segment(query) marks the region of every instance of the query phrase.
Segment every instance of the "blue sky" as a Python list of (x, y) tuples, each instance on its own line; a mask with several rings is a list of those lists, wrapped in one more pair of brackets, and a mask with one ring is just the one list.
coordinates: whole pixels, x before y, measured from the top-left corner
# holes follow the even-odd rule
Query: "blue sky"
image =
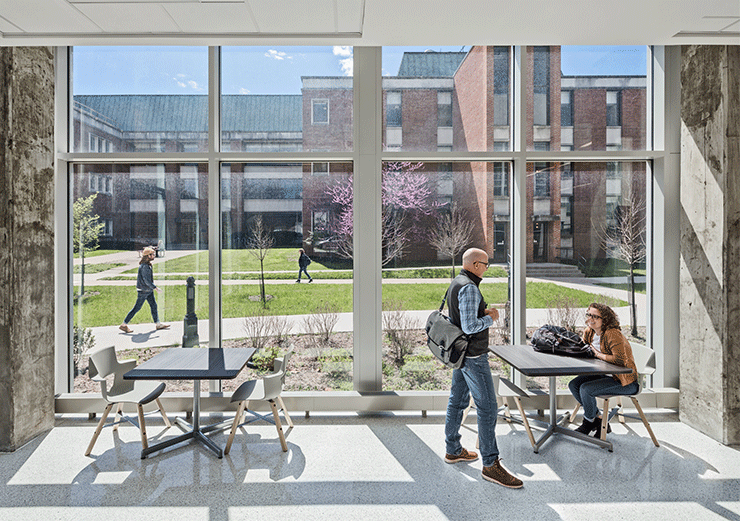
[[(207, 47), (75, 47), (73, 57), (73, 94), (207, 94), (208, 63)], [(224, 47), (222, 55), (222, 87), (225, 94), (300, 94), (301, 76), (352, 76), (351, 47)], [(644, 75), (646, 68), (646, 47), (561, 47), (561, 67), (564, 75)], [(404, 51), (452, 51), (469, 50), (461, 47), (383, 47), (383, 75), (395, 75)]]

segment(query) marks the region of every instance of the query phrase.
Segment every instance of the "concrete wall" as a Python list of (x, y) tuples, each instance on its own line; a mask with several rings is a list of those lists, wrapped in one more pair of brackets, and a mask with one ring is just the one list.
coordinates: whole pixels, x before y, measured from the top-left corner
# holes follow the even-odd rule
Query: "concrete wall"
[(45, 47), (2, 47), (0, 53), (0, 191), (0, 397), (0, 451), (14, 450), (35, 436), (51, 428), (54, 421), (54, 196), (53, 152), (54, 148), (54, 82), (53, 49)]
[(740, 46), (687, 46), (682, 49), (681, 86), (681, 152), (680, 347), (680, 419), (724, 444), (740, 444), (740, 398)]

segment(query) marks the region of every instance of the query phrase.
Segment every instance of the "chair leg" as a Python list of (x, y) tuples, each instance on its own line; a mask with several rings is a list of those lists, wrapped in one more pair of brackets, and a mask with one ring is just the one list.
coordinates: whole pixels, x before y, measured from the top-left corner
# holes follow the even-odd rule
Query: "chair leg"
[(140, 432), (142, 441), (142, 445), (143, 449), (148, 449), (148, 443), (144, 415), (143, 407), (141, 404), (137, 404), (137, 408), (139, 421)]
[(116, 408), (116, 412), (114, 418), (114, 420), (113, 431), (117, 431), (123, 416), (122, 413), (123, 405), (122, 403), (118, 403)]
[(643, 412), (636, 397), (630, 397), (642, 420), (655, 446), (659, 448), (659, 444), (650, 426), (648, 421)]
[(161, 416), (162, 416), (167, 428), (171, 428), (171, 424), (163, 407), (161, 402), (158, 397), (157, 399), (155, 399), (155, 400), (160, 412)]
[(580, 403), (576, 402), (576, 404), (571, 414), (570, 413), (569, 422), (571, 423), (575, 422), (575, 419), (578, 412), (580, 408)]
[(288, 424), (290, 428), (294, 428), (294, 425), (291, 418), (290, 417), (288, 412), (282, 399), (279, 395), (277, 398), (277, 400)]
[(274, 400), (270, 400), (269, 402), (272, 410), (281, 445), (283, 452), (287, 452), (287, 444), (285, 439), (276, 404)]
[(599, 437), (602, 441), (606, 439), (607, 430), (609, 421), (609, 398), (604, 399), (604, 403), (602, 411), (601, 432)]
[(114, 403), (109, 403), (106, 407), (102, 415), (95, 432), (85, 453), (85, 456), (89, 456), (105, 424), (108, 415), (113, 407)]
[(522, 419), (522, 422), (528, 435), (531, 444), (534, 449), (536, 443), (528, 421), (527, 417), (523, 408), (521, 402), (520, 398), (518, 396), (514, 396), (513, 398), (516, 404)]
[(224, 450), (224, 454), (229, 454), (231, 446), (233, 442), (236, 431), (237, 430), (247, 402), (242, 400), (239, 404), (232, 426), (231, 430), (226, 446)]
[(625, 418), (623, 412), (622, 396), (617, 398), (618, 414), (618, 421), (623, 424), (625, 423)]
[(506, 397), (504, 399), (504, 419), (509, 423), (511, 423), (511, 415), (509, 399), (510, 398)]

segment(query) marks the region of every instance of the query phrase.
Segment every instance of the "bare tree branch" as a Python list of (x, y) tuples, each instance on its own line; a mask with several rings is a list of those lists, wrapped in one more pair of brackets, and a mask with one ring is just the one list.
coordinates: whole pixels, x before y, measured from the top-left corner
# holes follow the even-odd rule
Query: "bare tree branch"
[(635, 267), (646, 258), (646, 202), (642, 195), (631, 192), (622, 198), (622, 204), (618, 208), (616, 214), (616, 224), (612, 226), (605, 224), (595, 227), (597, 233), (606, 252), (628, 264), (629, 268), (628, 283), (630, 297), (632, 336), (638, 336), (637, 328), (634, 273)]
[(264, 279), (264, 260), (274, 245), (274, 239), (271, 233), (264, 225), (262, 215), (258, 215), (250, 229), (251, 234), (246, 242), (247, 251), (260, 261), (260, 297), (263, 307), (266, 308), (267, 304)]
[(455, 258), (471, 240), (473, 223), (470, 219), (467, 219), (463, 211), (455, 204), (453, 204), (450, 213), (444, 213), (437, 218), (437, 228), (431, 232), (430, 244), (439, 252), (446, 256), (450, 257), (452, 262), (451, 277), (455, 278)]

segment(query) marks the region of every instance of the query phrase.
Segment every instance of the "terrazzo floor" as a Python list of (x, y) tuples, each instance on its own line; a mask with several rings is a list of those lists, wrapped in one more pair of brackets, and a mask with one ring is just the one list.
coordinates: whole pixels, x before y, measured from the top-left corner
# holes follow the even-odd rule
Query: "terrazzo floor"
[[(481, 480), (481, 462), (449, 464), (444, 463), (444, 415), (430, 413), (425, 419), (419, 414), (312, 414), (310, 418), (294, 412), (295, 427), (288, 432), (288, 452), (282, 453), (273, 425), (251, 424), (237, 435), (230, 454), (220, 460), (200, 445), (181, 445), (141, 460), (138, 429), (124, 424), (115, 434), (109, 427), (103, 431), (90, 457), (83, 455), (97, 423), (84, 417), (58, 416), (55, 428), (15, 452), (0, 455), (0, 519), (6, 520), (199, 521), (231, 521), (273, 519), (329, 520), (394, 519), (430, 521), (488, 519), (521, 520), (721, 520), (740, 521), (740, 450), (726, 447), (679, 422), (675, 411), (647, 410), (648, 416), (661, 445), (655, 448), (641, 423), (629, 420), (625, 426), (613, 421), (614, 453), (561, 436), (547, 442), (535, 455), (521, 426), (498, 422), (497, 437), (503, 464), (524, 481), (524, 489), (512, 490)], [(148, 417), (148, 434), (155, 440), (179, 434), (177, 426), (165, 431), (161, 418)], [(475, 418), (471, 415), (463, 432), (463, 446), (475, 448)], [(226, 444), (226, 433), (212, 437), (222, 446)], [(215, 414), (207, 422), (223, 419)]]

